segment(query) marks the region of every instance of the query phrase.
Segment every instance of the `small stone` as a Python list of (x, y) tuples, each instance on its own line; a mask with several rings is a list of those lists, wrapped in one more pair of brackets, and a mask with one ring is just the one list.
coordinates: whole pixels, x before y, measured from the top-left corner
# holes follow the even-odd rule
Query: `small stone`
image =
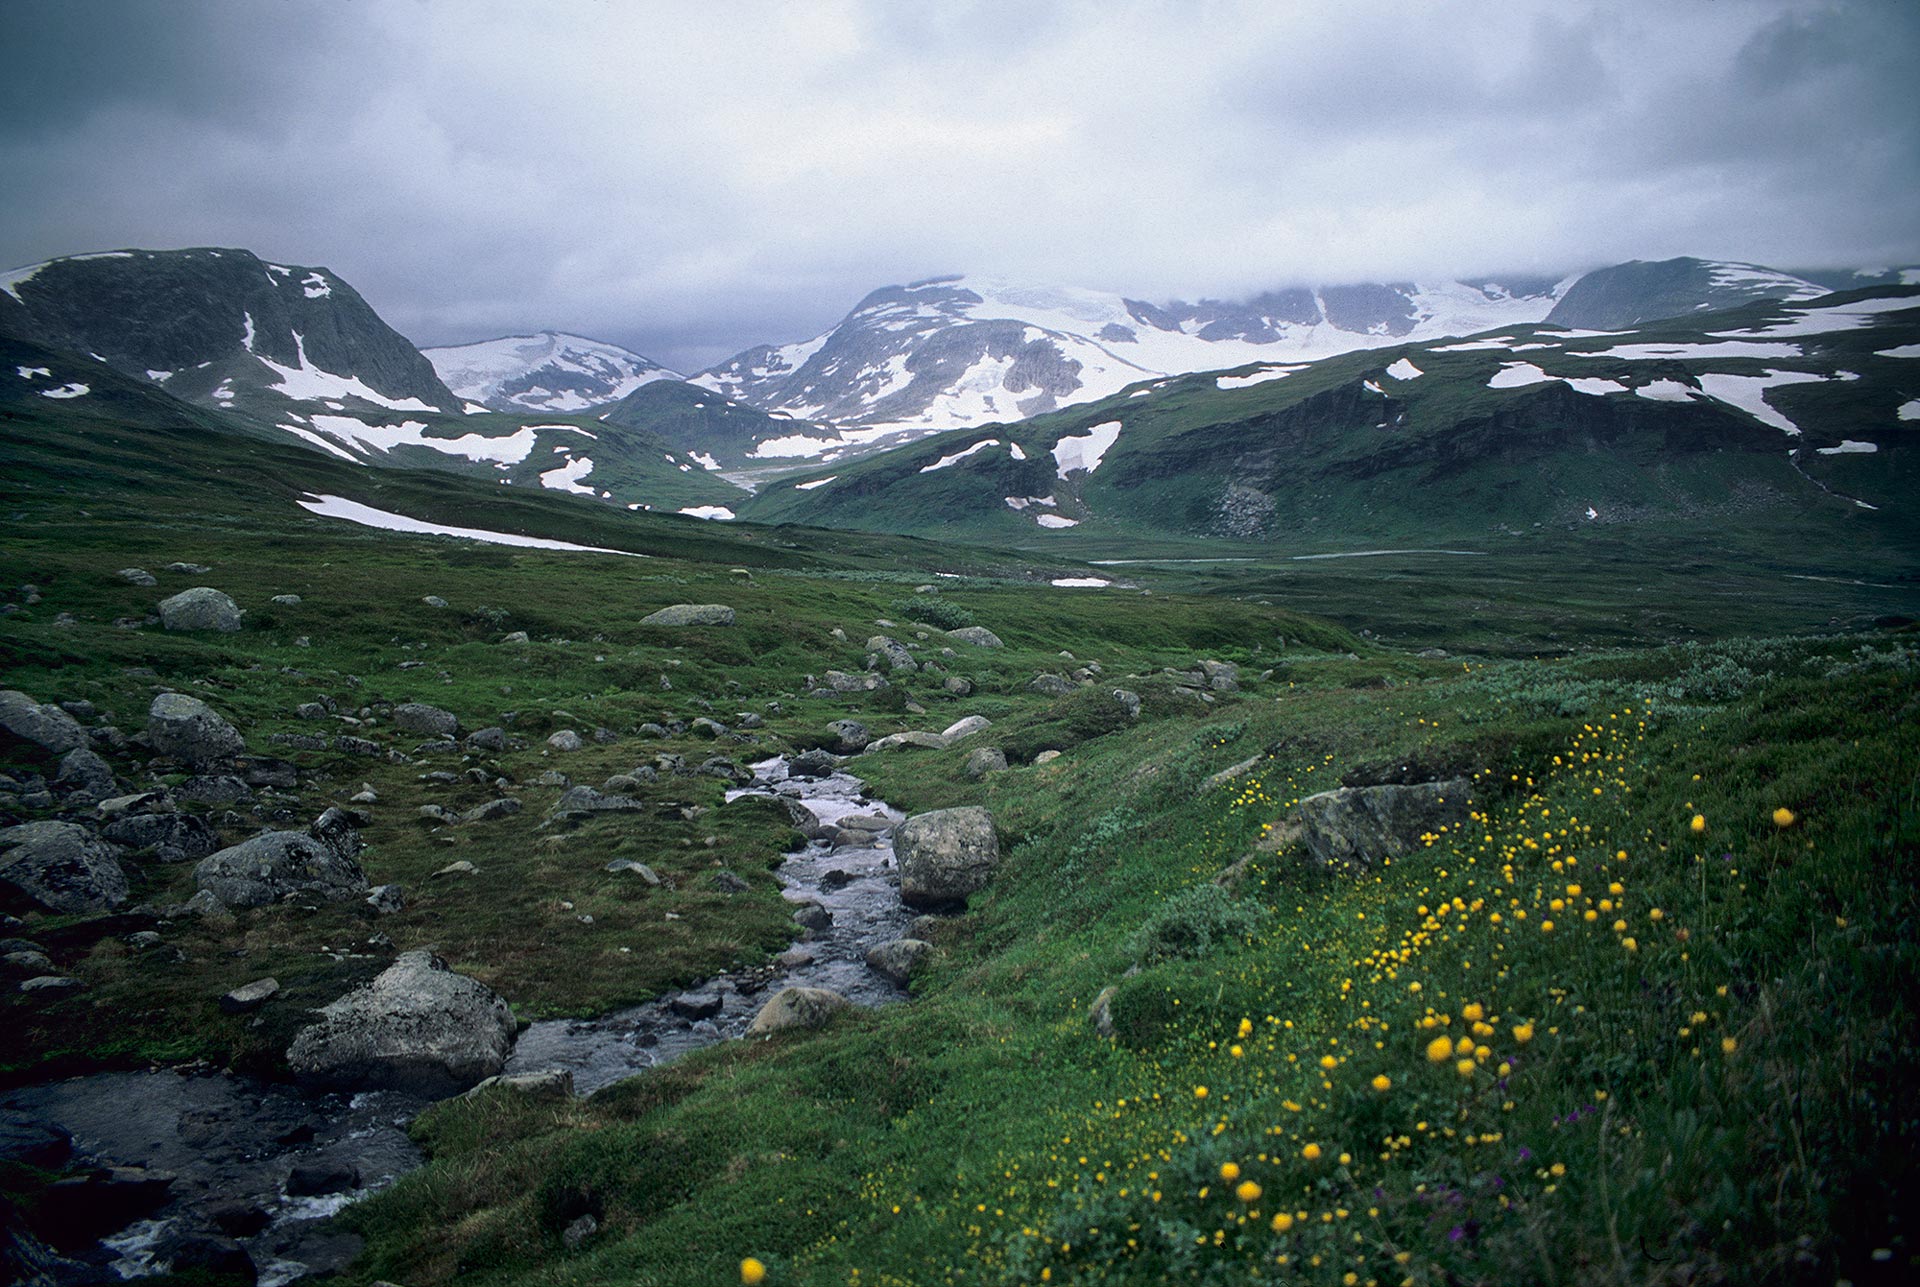
[(1050, 749), (1041, 752), (1035, 756), (1032, 762), (1035, 766), (1048, 764), (1060, 758), (1064, 752), (1058, 750)]
[(576, 1251), (583, 1245), (597, 1232), (599, 1227), (596, 1218), (590, 1213), (584, 1213), (570, 1223), (562, 1233), (562, 1242), (567, 1251)]
[(693, 1020), (709, 1018), (719, 1013), (723, 1006), (723, 997), (716, 992), (687, 992), (670, 998), (667, 1003), (668, 1009), (681, 1017)]
[(423, 597), (422, 603), (430, 607), (438, 609), (447, 607), (449, 603), (443, 598), (436, 595), (428, 595)]
[(472, 862), (465, 860), (458, 860), (432, 873), (434, 878), (455, 875), (478, 875), (478, 870)]
[(280, 986), (275, 978), (267, 977), (247, 984), (226, 993), (219, 1000), (220, 1009), (227, 1014), (238, 1014), (249, 1013), (257, 1009), (280, 990)]
[(133, 585), (147, 587), (157, 585), (157, 579), (149, 572), (139, 567), (127, 567), (119, 570), (116, 575)]
[(276, 605), (289, 607), (294, 606), (299, 606), (303, 601), (301, 596), (297, 594), (282, 594), (270, 597), (270, 602)]

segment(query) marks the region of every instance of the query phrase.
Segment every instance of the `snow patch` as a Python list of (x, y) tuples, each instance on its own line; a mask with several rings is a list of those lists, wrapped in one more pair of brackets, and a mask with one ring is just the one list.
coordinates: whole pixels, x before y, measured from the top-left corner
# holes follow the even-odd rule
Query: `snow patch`
[(1920, 420), (1920, 398), (1903, 403), (1897, 410), (1897, 418), (1903, 421), (1909, 421)]
[(332, 292), (331, 284), (324, 276), (317, 272), (312, 272), (302, 281), (303, 291), (306, 298), (312, 299), (329, 297)]
[(630, 557), (648, 557), (633, 552), (581, 545), (568, 542), (476, 529), (429, 523), (374, 508), (336, 496), (308, 494), (308, 499), (297, 502), (303, 509), (322, 517), (338, 518), (366, 526), (402, 533), (450, 536), (486, 543), (542, 549), (615, 554)]
[(1590, 358), (1616, 358), (1634, 361), (1664, 359), (1699, 360), (1726, 358), (1793, 358), (1801, 356), (1801, 346), (1794, 344), (1741, 341), (1724, 341), (1720, 343), (1652, 343), (1624, 345), (1597, 351), (1570, 351), (1571, 356)]
[(1823, 455), (1854, 454), (1869, 454), (1879, 451), (1878, 443), (1853, 440), (1848, 439), (1833, 447), (1818, 448), (1817, 453)]
[(144, 373), (148, 379), (156, 383), (163, 383), (176, 372), (154, 369), (149, 369)]
[(677, 511), (680, 514), (705, 519), (726, 521), (735, 519), (735, 513), (728, 507), (716, 505), (704, 505), (683, 508)]
[(254, 345), (256, 337), (256, 325), (250, 311), (243, 311), (243, 348), (251, 354), (254, 350)]
[(1819, 335), (1856, 329), (1871, 325), (1878, 314), (1920, 308), (1920, 298), (1905, 296), (1868, 299), (1825, 307), (1798, 308), (1791, 311), (1793, 315), (1782, 321), (1755, 328), (1713, 333), (1717, 337), (1766, 337)]
[(40, 390), (40, 395), (48, 398), (62, 400), (83, 396), (90, 392), (90, 388), (86, 383), (72, 382), (53, 389)]
[(795, 484), (794, 491), (811, 491), (824, 486), (836, 480), (839, 475), (835, 475), (803, 483)]
[(1708, 396), (1743, 410), (1763, 423), (1795, 437), (1800, 435), (1800, 428), (1769, 404), (1764, 397), (1765, 389), (1784, 385), (1824, 381), (1824, 377), (1818, 374), (1771, 369), (1763, 376), (1746, 376), (1723, 374), (1703, 374), (1698, 377), (1701, 389)]
[(1634, 389), (1636, 395), (1650, 400), (1682, 403), (1692, 401), (1694, 391), (1690, 386), (1676, 380), (1660, 379)]
[(697, 451), (689, 451), (689, 458), (707, 470), (716, 471), (720, 469), (720, 465), (716, 458), (711, 455)]
[(766, 459), (804, 457), (812, 456), (831, 449), (845, 446), (846, 442), (839, 439), (825, 439), (796, 434), (762, 440), (749, 455), (755, 459)]
[(421, 447), (451, 455), (459, 455), (476, 462), (491, 461), (506, 465), (524, 462), (535, 447), (538, 430), (563, 430), (589, 436), (572, 426), (525, 426), (513, 434), (497, 437), (469, 434), (454, 438), (433, 438), (425, 436), (426, 424), (410, 420), (396, 426), (374, 426), (350, 416), (338, 415), (314, 415), (312, 421), (317, 430), (345, 444), (363, 450), (375, 449), (385, 452), (399, 446)]
[(1409, 381), (1420, 377), (1424, 372), (1408, 359), (1403, 357), (1386, 368), (1386, 373), (1389, 377), (1402, 381)]
[(988, 448), (1000, 445), (999, 439), (988, 439), (974, 444), (956, 453), (942, 457), (934, 463), (924, 467), (917, 471), (922, 474), (949, 468), (960, 461)]
[(1010, 442), (1009, 445), (1011, 456), (1015, 461), (1024, 461), (1028, 459), (1026, 454), (1018, 442)]
[(1050, 583), (1053, 587), (1068, 588), (1104, 588), (1112, 585), (1111, 581), (1103, 578), (1093, 577), (1065, 577), (1052, 579)]
[(1500, 389), (1519, 387), (1550, 381), (1557, 379), (1532, 363), (1522, 361), (1506, 363), (1487, 383), (1487, 387)]
[(1090, 428), (1084, 435), (1061, 437), (1051, 451), (1057, 463), (1057, 477), (1064, 479), (1072, 472), (1079, 471), (1090, 473), (1096, 470), (1102, 462), (1106, 453), (1115, 443), (1122, 429), (1121, 421), (1108, 421)]
[(1056, 529), (1070, 528), (1078, 525), (1079, 521), (1054, 514), (1040, 514), (1035, 518), (1036, 523), (1043, 528)]
[(538, 474), (540, 483), (544, 488), (586, 495), (597, 494), (593, 487), (580, 485), (579, 481), (592, 471), (594, 463), (590, 457), (581, 456), (569, 459), (563, 466)]
[(1899, 346), (1886, 350), (1876, 351), (1877, 356), (1892, 358), (1920, 358), (1920, 343)]
[(488, 414), (492, 409), (470, 401), (463, 403), (462, 412), (467, 415)]
[(18, 366), (16, 370), (20, 378), (30, 380), (36, 377), (50, 378), (52, 374), (50, 368), (40, 367)]
[(301, 332), (293, 331), (298, 367), (288, 367), (260, 354), (255, 358), (281, 378), (271, 389), (293, 400), (321, 400), (354, 397), (392, 410), (432, 412), (437, 409), (417, 398), (393, 399), (372, 389), (358, 378), (333, 374), (311, 364), (304, 351), (304, 340)]
[(1514, 343), (1514, 338), (1510, 336), (1498, 336), (1435, 347), (1431, 351), (1445, 353), (1475, 351), (1510, 348)]
[[(1216, 378), (1216, 387), (1222, 390), (1238, 389), (1285, 378), (1302, 369), (1303, 365), (1268, 365), (1257, 371), (1244, 375), (1224, 375)], [(1133, 396), (1139, 396), (1150, 390), (1142, 390)]]
[(1007, 497), (1003, 498), (1009, 508), (1018, 511), (1022, 511), (1031, 506), (1055, 507), (1058, 503), (1053, 495), (1042, 497)]

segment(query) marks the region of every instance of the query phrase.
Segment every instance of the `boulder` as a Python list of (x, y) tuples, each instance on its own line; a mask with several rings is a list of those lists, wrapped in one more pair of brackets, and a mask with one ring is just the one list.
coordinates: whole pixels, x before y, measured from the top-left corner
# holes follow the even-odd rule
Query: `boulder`
[(503, 797), (478, 805), (457, 815), (457, 821), (461, 823), (473, 823), (497, 820), (518, 813), (522, 807), (521, 801), (512, 797)]
[(241, 630), (243, 613), (231, 597), (212, 587), (195, 587), (163, 599), (157, 607), (164, 628), (171, 631), (209, 630), (223, 632), (235, 632)]
[(872, 673), (857, 675), (830, 669), (823, 674), (813, 691), (817, 693), (842, 693), (883, 690), (890, 687), (889, 681), (882, 675)]
[(1213, 660), (1203, 660), (1199, 664), (1208, 685), (1212, 691), (1232, 693), (1238, 690), (1238, 667), (1231, 663), (1226, 663)]
[(846, 755), (856, 754), (866, 748), (873, 739), (865, 726), (851, 718), (830, 722), (826, 728), (836, 738), (832, 748), (837, 754)]
[(242, 753), (245, 748), (244, 740), (236, 728), (201, 700), (183, 693), (162, 693), (154, 698), (149, 710), (146, 733), (155, 750), (196, 768), (206, 767)]
[(866, 648), (871, 653), (877, 654), (890, 673), (913, 673), (919, 668), (907, 648), (896, 640), (886, 635), (875, 635), (867, 641)]
[(747, 1037), (768, 1036), (778, 1031), (795, 1028), (816, 1029), (824, 1026), (835, 1014), (851, 1005), (847, 998), (836, 992), (824, 989), (789, 987), (782, 990), (765, 1003), (745, 1033)]
[(1088, 1010), (1088, 1021), (1097, 1036), (1109, 1039), (1115, 1035), (1115, 1027), (1111, 1009), (1113, 1001), (1118, 993), (1118, 985), (1108, 985), (1095, 997)]
[(963, 698), (973, 695), (975, 691), (975, 683), (966, 677), (949, 675), (943, 682), (942, 686), (943, 690), (954, 697)]
[(935, 950), (929, 942), (911, 938), (902, 938), (874, 947), (867, 952), (865, 959), (868, 966), (895, 983), (904, 986), (908, 983), (915, 968)]
[(87, 745), (86, 732), (73, 717), (55, 705), (42, 705), (18, 690), (0, 690), (0, 727), (20, 740), (34, 744), (57, 755), (64, 755)]
[(991, 727), (991, 722), (985, 717), (978, 715), (971, 715), (963, 718), (942, 731), (941, 735), (950, 744), (964, 739), (976, 733)]
[(157, 586), (157, 580), (151, 573), (144, 569), (136, 567), (129, 567), (118, 570), (116, 575), (131, 584), (144, 587)]
[(925, 731), (905, 731), (887, 736), (870, 743), (866, 749), (868, 753), (888, 750), (902, 746), (910, 746), (924, 749), (937, 750), (946, 749), (949, 740), (943, 735)]
[(84, 792), (95, 801), (116, 796), (117, 787), (111, 768), (101, 756), (85, 746), (69, 752), (61, 759), (55, 782), (56, 787), (65, 792)]
[(1130, 720), (1139, 720), (1141, 707), (1141, 700), (1138, 694), (1128, 690), (1116, 688), (1112, 691), (1112, 695), (1117, 704), (1121, 706)]
[(124, 903), (129, 895), (129, 884), (112, 847), (83, 826), (61, 822), (34, 822), (0, 831), (0, 884), (12, 885), (46, 910), (66, 914), (106, 912)]
[(969, 779), (977, 781), (990, 773), (1006, 769), (1008, 764), (1005, 754), (997, 747), (979, 747), (970, 752), (965, 760), (964, 771)]
[(1423, 837), (1441, 828), (1467, 822), (1471, 784), (1463, 778), (1409, 785), (1388, 785), (1338, 789), (1303, 798), (1279, 835), (1282, 841), (1298, 839), (1316, 865), (1364, 870), (1385, 858), (1411, 852), (1423, 846)]
[(791, 777), (819, 779), (832, 776), (839, 767), (837, 758), (830, 752), (817, 748), (789, 757), (787, 761), (788, 772)]
[(227, 908), (263, 906), (294, 894), (337, 902), (365, 893), (370, 886), (356, 858), (360, 846), (357, 832), (342, 810), (329, 809), (306, 831), (266, 832), (215, 853), (201, 861), (194, 870), (198, 888)]
[(553, 816), (574, 815), (587, 815), (596, 813), (643, 812), (648, 808), (643, 801), (624, 795), (605, 794), (591, 787), (582, 785), (568, 788), (557, 800), (551, 812)]
[(900, 869), (901, 900), (913, 907), (937, 907), (960, 903), (987, 886), (1000, 855), (997, 835), (990, 813), (979, 806), (965, 806), (919, 814), (899, 826), (895, 833), (895, 847)]
[(1062, 675), (1055, 673), (1043, 673), (1036, 676), (1027, 686), (1029, 691), (1048, 696), (1061, 697), (1072, 693), (1075, 689), (1074, 683)]
[(226, 1014), (243, 1014), (255, 1011), (281, 989), (277, 979), (266, 977), (241, 986), (222, 995), (219, 999), (219, 1008)]
[(455, 739), (459, 734), (459, 720), (453, 713), (429, 704), (410, 702), (395, 707), (392, 713), (392, 720), (395, 726), (403, 731), (423, 736)]
[(472, 1100), (495, 1090), (507, 1091), (529, 1100), (561, 1100), (572, 1099), (574, 1092), (573, 1072), (567, 1069), (545, 1069), (537, 1071), (515, 1074), (499, 1074), (488, 1077), (464, 1092), (462, 1098)]
[(407, 951), (376, 978), (319, 1010), (319, 1021), (299, 1031), (287, 1052), (288, 1064), (302, 1083), (336, 1089), (392, 1088), (437, 1099), (460, 1092), (502, 1071), (516, 1027), (507, 1001), (477, 981), (453, 972), (429, 951)]
[(551, 734), (547, 740), (547, 745), (554, 750), (564, 753), (576, 752), (584, 748), (585, 742), (575, 730), (565, 729)]
[(269, 601), (274, 605), (287, 607), (298, 606), (303, 602), (301, 595), (290, 593), (271, 596)]
[(656, 611), (641, 619), (640, 625), (671, 626), (732, 626), (736, 618), (735, 610), (729, 606), (714, 604), (674, 604)]
[(213, 853), (219, 847), (214, 829), (203, 818), (188, 814), (162, 813), (145, 813), (119, 817), (106, 824), (102, 831), (104, 839), (136, 851), (150, 851), (151, 857), (162, 862), (172, 863), (203, 858)]
[(969, 626), (947, 632), (949, 638), (980, 647), (998, 648), (1003, 646), (1002, 640), (989, 629), (978, 626)]
[(471, 750), (493, 753), (497, 753), (507, 750), (508, 740), (504, 729), (495, 725), (475, 731), (467, 736), (466, 745)]

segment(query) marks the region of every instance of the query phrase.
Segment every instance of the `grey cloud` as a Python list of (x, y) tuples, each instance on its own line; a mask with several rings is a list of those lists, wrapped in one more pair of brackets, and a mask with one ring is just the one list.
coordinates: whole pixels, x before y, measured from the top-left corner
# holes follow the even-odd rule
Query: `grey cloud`
[(954, 271), (1061, 281), (1153, 297), (1245, 294), (1294, 282), (1565, 271), (1620, 259), (1696, 252), (1801, 266), (1920, 260), (1911, 211), (1920, 182), (1920, 125), (1910, 68), (1920, 64), (1920, 11), (1909, 4), (1770, 0), (1691, 6), (1636, 0), (1580, 8), (1492, 3), (1415, 6), (1372, 0), (1276, 5), (1250, 0), (900, 5), (887, 0), (737, 3), (704, 13), (678, 4), (408, 0), (385, 2), (130, 0), (115, 4), (0, 3), (0, 44), (12, 54), (0, 110), (0, 265), (125, 245), (233, 244), (339, 271), (410, 337), (428, 345), (551, 326), (619, 341), (686, 370), (751, 345), (817, 334), (877, 285)]

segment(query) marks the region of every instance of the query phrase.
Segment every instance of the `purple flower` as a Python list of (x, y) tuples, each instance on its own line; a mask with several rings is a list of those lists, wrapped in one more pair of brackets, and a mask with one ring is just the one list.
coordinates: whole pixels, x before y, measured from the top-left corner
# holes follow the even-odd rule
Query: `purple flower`
[(1529, 1148), (1523, 1146), (1519, 1151), (1517, 1157), (1517, 1162), (1523, 1164), (1531, 1160), (1534, 1156), (1532, 1152)]
[(1451, 1228), (1447, 1235), (1448, 1241), (1456, 1243), (1461, 1241), (1465, 1236), (1465, 1230), (1463, 1226), (1457, 1225)]

